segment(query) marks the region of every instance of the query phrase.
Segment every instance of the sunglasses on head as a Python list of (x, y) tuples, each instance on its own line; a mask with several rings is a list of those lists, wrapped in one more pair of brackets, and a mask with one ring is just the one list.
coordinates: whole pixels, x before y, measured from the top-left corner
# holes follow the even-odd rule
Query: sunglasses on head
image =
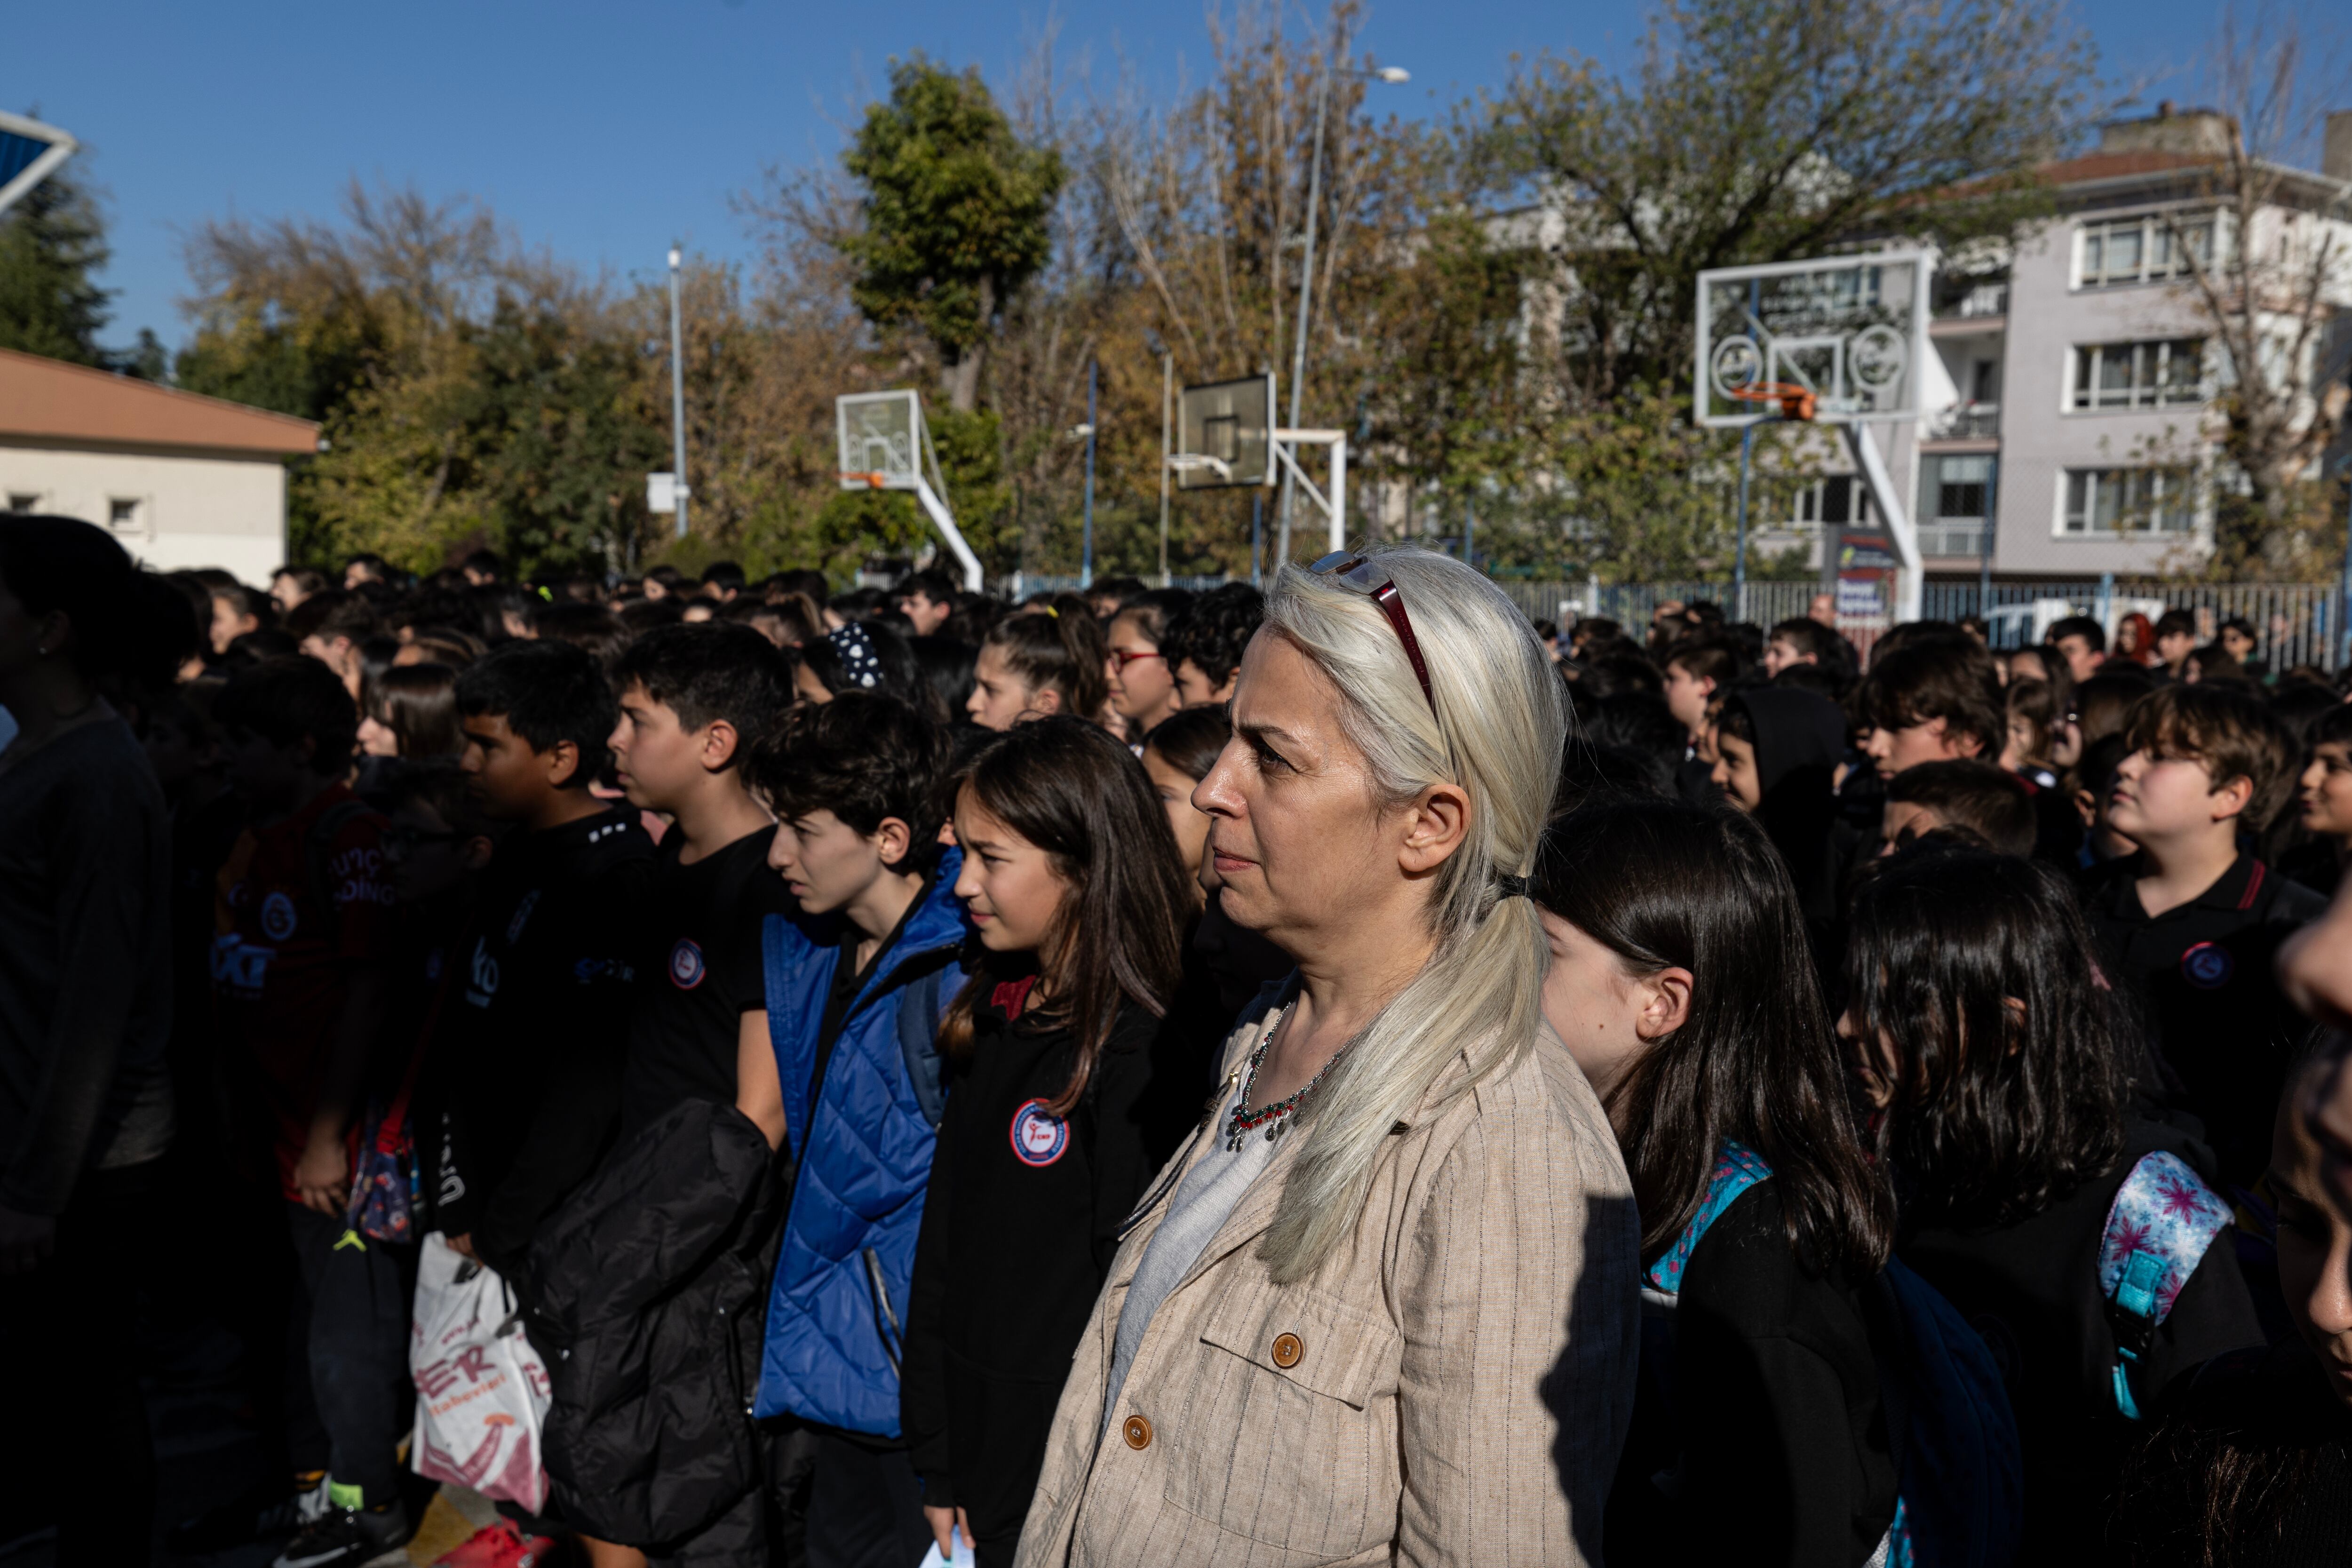
[(1308, 567), (1309, 573), (1370, 598), (1383, 611), (1397, 634), (1432, 712), (1435, 716), (1434, 699), (1425, 663), (1396, 583), (1383, 571), (1376, 560), (1342, 550), (1328, 554)]

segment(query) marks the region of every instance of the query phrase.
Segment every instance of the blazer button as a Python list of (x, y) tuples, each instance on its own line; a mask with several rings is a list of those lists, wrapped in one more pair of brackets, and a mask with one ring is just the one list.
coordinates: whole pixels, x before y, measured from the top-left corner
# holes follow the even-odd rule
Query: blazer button
[(1272, 1361), (1279, 1369), (1287, 1370), (1297, 1365), (1303, 1354), (1303, 1344), (1295, 1334), (1286, 1332), (1276, 1337), (1271, 1347)]
[(1123, 1436), (1129, 1448), (1139, 1451), (1145, 1449), (1152, 1440), (1152, 1427), (1146, 1417), (1137, 1415), (1129, 1416), (1123, 1426)]

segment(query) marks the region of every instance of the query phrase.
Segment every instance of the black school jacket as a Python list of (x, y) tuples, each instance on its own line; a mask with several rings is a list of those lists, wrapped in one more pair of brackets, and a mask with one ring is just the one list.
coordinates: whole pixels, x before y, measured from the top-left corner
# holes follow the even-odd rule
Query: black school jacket
[(1181, 1024), (1171, 1029), (1132, 1003), (1120, 1010), (1084, 1097), (1065, 1122), (1042, 1110), (1070, 1080), (1075, 1044), (1066, 1027), (1034, 1030), (1008, 1019), (1000, 1004), (979, 1008), (973, 1047), (949, 1089), (913, 1267), (900, 1419), (929, 1504), (965, 1506), (978, 1539), (991, 1543), (1016, 1537), (1034, 1489), (1061, 1386), (1118, 1246), (1118, 1229), (1199, 1115), (1203, 1097), (1202, 1058), (1211, 1043)]
[(418, 1172), (437, 1228), (449, 1235), (471, 1234), (478, 1253), (527, 1296), (529, 1247), (539, 1226), (596, 1168), (613, 1143), (633, 981), (630, 960), (638, 909), (652, 872), (654, 847), (633, 808), (617, 807), (555, 828), (512, 837), (499, 847), (477, 900), (478, 916), (450, 952), (458, 971), (441, 1005), (417, 1092)]

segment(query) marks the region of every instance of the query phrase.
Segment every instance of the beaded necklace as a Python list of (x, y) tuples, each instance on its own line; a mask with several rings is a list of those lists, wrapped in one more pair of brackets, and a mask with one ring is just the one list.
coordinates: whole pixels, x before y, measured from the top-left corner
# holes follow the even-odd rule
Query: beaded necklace
[(1255, 1075), (1293, 1005), (1286, 1004), (1247, 1061), (1239, 1097), (1226, 1130), (1226, 1146), (1229, 1152), (1238, 1152), (1244, 1135), (1264, 1125), (1265, 1140), (1272, 1144), (1293, 1124), (1293, 1114), (1298, 1111), (1345, 1053), (1345, 1046), (1306, 1085), (1287, 1098), (1253, 1112), (1246, 1111), (1254, 1089)]

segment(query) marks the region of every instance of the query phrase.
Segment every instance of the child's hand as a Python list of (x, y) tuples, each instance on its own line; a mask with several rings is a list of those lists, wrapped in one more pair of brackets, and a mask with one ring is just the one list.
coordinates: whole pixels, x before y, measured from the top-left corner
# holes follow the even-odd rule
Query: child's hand
[(964, 1509), (961, 1507), (941, 1507), (924, 1504), (923, 1512), (932, 1530), (942, 1560), (953, 1561), (954, 1553), (950, 1530), (960, 1532), (963, 1542), (969, 1545), (972, 1538)]
[(348, 1196), (348, 1165), (341, 1136), (328, 1137), (313, 1132), (295, 1169), (293, 1181), (303, 1205), (330, 1217), (344, 1214)]

